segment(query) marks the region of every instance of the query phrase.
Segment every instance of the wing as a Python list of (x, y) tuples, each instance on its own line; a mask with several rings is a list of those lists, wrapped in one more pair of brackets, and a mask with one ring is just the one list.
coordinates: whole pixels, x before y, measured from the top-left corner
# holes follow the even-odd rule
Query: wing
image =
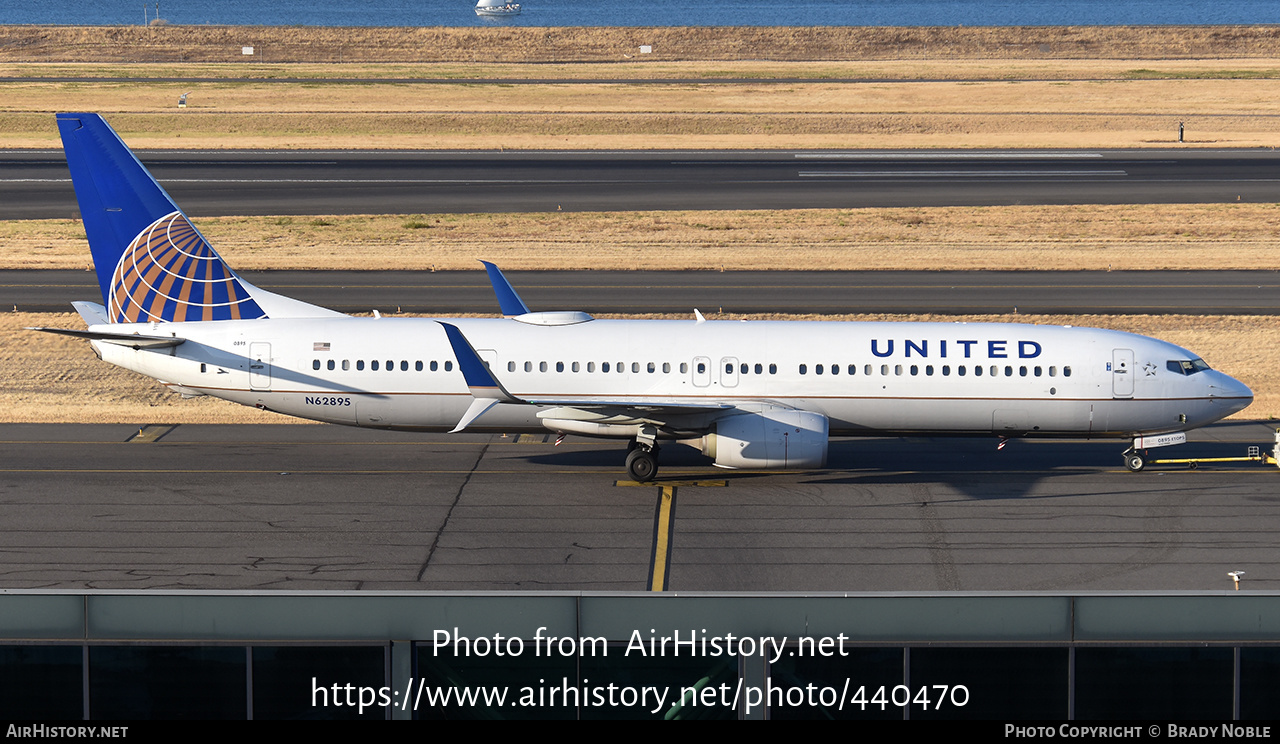
[(185, 343), (186, 339), (174, 336), (146, 336), (138, 334), (129, 334), (43, 327), (27, 327), (26, 330), (36, 331), (63, 335), (114, 344), (135, 349), (150, 349), (172, 347)]
[(461, 431), (498, 403), (524, 404), (551, 408), (538, 415), (544, 419), (587, 421), (598, 423), (646, 423), (661, 426), (678, 424), (685, 427), (709, 415), (714, 416), (736, 408), (737, 404), (701, 399), (695, 402), (676, 398), (658, 398), (638, 396), (586, 398), (566, 398), (542, 396), (523, 398), (511, 394), (497, 379), (458, 327), (447, 322), (437, 321), (444, 329), (473, 398), (472, 404), (452, 432)]

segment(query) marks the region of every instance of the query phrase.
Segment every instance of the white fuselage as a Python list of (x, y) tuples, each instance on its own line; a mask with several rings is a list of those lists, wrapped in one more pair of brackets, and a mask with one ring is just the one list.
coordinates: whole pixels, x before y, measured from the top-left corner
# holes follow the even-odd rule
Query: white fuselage
[[(646, 402), (736, 406), (776, 405), (827, 415), (831, 435), (918, 434), (1119, 437), (1182, 431), (1211, 423), (1246, 407), (1252, 398), (1248, 387), (1211, 368), (1177, 373), (1170, 363), (1196, 360), (1186, 349), (1148, 337), (1100, 329), (1012, 324), (597, 320), (565, 325), (537, 325), (510, 319), (448, 319), (460, 329), (500, 383), (516, 398), (625, 401), (641, 409)], [(104, 360), (160, 380), (189, 394), (201, 393), (304, 418), (351, 425), (412, 430), (451, 430), (473, 400), (442, 327), (431, 319), (341, 318), (104, 325), (116, 334), (175, 335), (188, 341), (170, 349), (135, 350), (104, 342), (93, 342)], [(468, 430), (512, 432), (560, 428), (545, 422), (545, 407), (501, 403), (477, 419)], [(692, 436), (712, 425), (714, 412), (688, 416), (663, 436)]]

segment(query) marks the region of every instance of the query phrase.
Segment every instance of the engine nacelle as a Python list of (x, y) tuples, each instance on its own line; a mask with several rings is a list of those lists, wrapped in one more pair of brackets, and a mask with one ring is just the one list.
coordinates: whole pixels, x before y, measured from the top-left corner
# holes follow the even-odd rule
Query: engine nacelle
[(702, 437), (702, 450), (704, 454), (715, 459), (715, 466), (734, 469), (760, 469), (769, 468), (792, 469), (819, 468), (825, 465), (828, 448), (829, 421), (825, 415), (807, 411), (771, 407), (759, 412), (737, 414), (718, 420), (715, 425), (715, 432)]

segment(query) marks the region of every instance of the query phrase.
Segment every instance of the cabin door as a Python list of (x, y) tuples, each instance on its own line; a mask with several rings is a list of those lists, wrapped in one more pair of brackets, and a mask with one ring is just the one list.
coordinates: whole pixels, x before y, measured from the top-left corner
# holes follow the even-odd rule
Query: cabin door
[(270, 390), (271, 384), (271, 344), (267, 342), (251, 342), (249, 348), (249, 377), (251, 390)]
[(1134, 352), (1129, 349), (1114, 349), (1111, 367), (1113, 379), (1113, 398), (1132, 398), (1134, 391), (1134, 378), (1133, 374)]

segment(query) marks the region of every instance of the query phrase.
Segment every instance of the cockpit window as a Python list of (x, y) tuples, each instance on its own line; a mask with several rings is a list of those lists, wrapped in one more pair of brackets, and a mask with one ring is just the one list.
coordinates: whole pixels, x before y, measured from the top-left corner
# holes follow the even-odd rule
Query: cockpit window
[(1184, 375), (1191, 375), (1206, 370), (1210, 369), (1209, 365), (1200, 358), (1190, 360), (1169, 360), (1167, 363), (1167, 369), (1172, 372)]

